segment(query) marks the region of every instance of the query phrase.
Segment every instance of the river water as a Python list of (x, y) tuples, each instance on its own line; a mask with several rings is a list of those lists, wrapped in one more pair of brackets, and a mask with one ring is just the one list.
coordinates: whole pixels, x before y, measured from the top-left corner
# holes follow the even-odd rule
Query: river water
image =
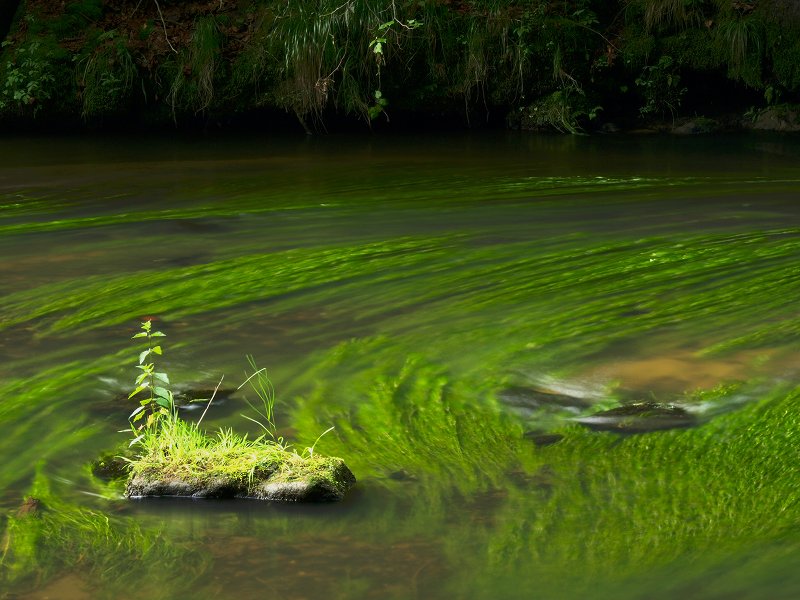
[[(753, 135), (687, 139), (661, 136), (551, 137), (488, 132), (474, 136), (171, 139), (165, 138), (11, 138), (0, 140), (0, 414), (0, 508), (4, 509), (0, 598), (675, 598), (795, 598), (800, 591), (797, 393), (800, 273), (800, 139)], [(344, 457), (359, 481), (345, 501), (335, 505), (274, 505), (251, 501), (127, 500), (90, 474), (89, 463), (124, 443), (138, 348), (130, 338), (147, 318), (166, 334), (162, 364), (177, 391), (237, 387), (246, 377), (248, 355), (267, 370), (277, 390), (278, 431), (300, 450), (317, 442), (315, 452)], [(678, 405), (694, 418), (692, 427), (632, 434), (586, 430), (576, 419), (632, 401)], [(213, 405), (203, 424), (257, 434), (241, 391)], [(39, 509), (27, 515), (27, 495), (39, 499)]]

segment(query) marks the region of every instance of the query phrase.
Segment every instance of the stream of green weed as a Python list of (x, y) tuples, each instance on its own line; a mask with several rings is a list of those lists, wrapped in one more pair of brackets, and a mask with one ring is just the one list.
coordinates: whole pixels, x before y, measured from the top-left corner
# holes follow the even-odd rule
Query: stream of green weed
[[(800, 437), (798, 370), (800, 273), (800, 143), (790, 138), (546, 138), (488, 134), (474, 137), (208, 141), (191, 145), (179, 140), (0, 140), (0, 379), (4, 383), (0, 407), (0, 506), (5, 512), (0, 550), (0, 598), (238, 597), (357, 598), (795, 598), (800, 591), (797, 472)], [(244, 379), (247, 353), (268, 369), (278, 391), (279, 432), (302, 449), (333, 425), (315, 451), (344, 457), (360, 482), (340, 505), (284, 506), (242, 501), (130, 501), (92, 477), (87, 466), (98, 454), (123, 444), (136, 356), (129, 339), (146, 317), (169, 335), (162, 364), (178, 388), (213, 388), (223, 372), (233, 388)], [(633, 400), (679, 404), (697, 416), (695, 427), (631, 435), (585, 430), (574, 418)], [(236, 394), (211, 408), (203, 424), (255, 433), (244, 398)], [(508, 389), (548, 392), (555, 402), (508, 403)], [(32, 512), (24, 497), (40, 500)]]

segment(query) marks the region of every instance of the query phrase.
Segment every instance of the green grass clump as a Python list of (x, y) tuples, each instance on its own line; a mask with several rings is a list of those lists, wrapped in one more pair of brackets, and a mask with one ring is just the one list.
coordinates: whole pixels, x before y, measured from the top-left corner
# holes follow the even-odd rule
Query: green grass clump
[(261, 438), (249, 439), (228, 429), (223, 429), (213, 436), (206, 435), (197, 425), (176, 418), (166, 420), (160, 428), (149, 430), (142, 440), (141, 456), (132, 464), (133, 476), (158, 473), (160, 477), (205, 483), (221, 477), (238, 482), (250, 481), (256, 474), (279, 470), (284, 466), (298, 465), (304, 459), (283, 445)]
[(84, 119), (104, 116), (125, 107), (138, 74), (134, 59), (124, 41), (114, 29), (97, 35), (96, 45), (75, 57), (78, 84), (82, 106), (82, 115)]
[[(128, 398), (138, 397), (140, 406), (128, 416), (135, 439), (129, 445), (142, 444), (140, 457), (131, 461), (131, 470), (126, 492), (128, 496), (170, 496), (251, 497), (263, 499), (304, 500), (339, 499), (355, 480), (341, 459), (327, 459), (313, 456), (315, 443), (300, 454), (292, 450), (276, 432), (273, 409), (275, 398), (274, 388), (264, 369), (258, 369), (252, 357), (247, 357), (255, 371), (239, 388), (249, 382), (262, 402), (262, 409), (250, 404), (261, 420), (245, 417), (259, 425), (265, 432), (253, 440), (222, 428), (215, 436), (206, 435), (199, 427), (216, 394), (216, 389), (197, 423), (188, 423), (179, 418), (172, 393), (167, 387), (171, 381), (166, 373), (156, 371), (155, 358), (163, 353), (162, 347), (152, 340), (166, 337), (164, 333), (152, 330), (152, 321), (142, 322), (141, 329), (132, 339), (147, 338), (147, 349), (139, 353), (137, 368), (141, 370), (135, 381), (136, 387)], [(149, 397), (141, 398), (143, 392), (149, 392)]]
[(180, 110), (191, 110), (197, 113), (204, 113), (211, 105), (215, 95), (215, 80), (220, 63), (219, 58), (224, 41), (217, 20), (213, 17), (203, 17), (196, 20), (189, 47), (181, 52), (174, 62), (166, 62), (165, 69), (172, 80), (166, 99), (175, 117)]
[(281, 443), (264, 437), (249, 439), (230, 430), (221, 430), (215, 435), (206, 435), (196, 424), (188, 423), (177, 418), (162, 420), (158, 427), (147, 429), (141, 441), (141, 454), (131, 465), (131, 475), (128, 486), (128, 494), (132, 496), (149, 495), (190, 495), (199, 496), (268, 498), (270, 492), (263, 489), (263, 484), (298, 484), (311, 487), (320, 485), (329, 489), (344, 490), (349, 486), (343, 481), (340, 459), (315, 456), (311, 447), (300, 453)]

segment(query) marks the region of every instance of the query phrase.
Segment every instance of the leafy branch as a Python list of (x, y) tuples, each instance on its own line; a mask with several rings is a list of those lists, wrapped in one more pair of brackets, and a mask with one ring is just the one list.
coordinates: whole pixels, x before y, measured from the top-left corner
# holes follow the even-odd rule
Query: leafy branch
[(139, 441), (144, 435), (143, 430), (152, 427), (163, 418), (176, 415), (173, 393), (166, 387), (171, 383), (167, 374), (156, 370), (155, 356), (161, 356), (163, 351), (160, 345), (153, 342), (154, 338), (166, 337), (162, 331), (152, 331), (152, 322), (149, 320), (141, 323), (141, 331), (133, 336), (132, 339), (146, 338), (147, 348), (139, 353), (137, 368), (142, 371), (135, 379), (135, 389), (128, 395), (129, 399), (146, 391), (147, 396), (139, 400), (139, 406), (128, 417), (133, 433), (141, 432), (131, 443), (131, 445)]
[(369, 47), (372, 51), (376, 62), (378, 87), (373, 94), (375, 103), (368, 108), (369, 119), (373, 120), (383, 113), (389, 101), (385, 98), (381, 89), (381, 67), (386, 61), (384, 50), (388, 43), (389, 33), (395, 25), (411, 31), (420, 27), (424, 24), (416, 19), (410, 19), (404, 22), (395, 17), (391, 20), (385, 22), (378, 26), (373, 35), (373, 39), (369, 43)]

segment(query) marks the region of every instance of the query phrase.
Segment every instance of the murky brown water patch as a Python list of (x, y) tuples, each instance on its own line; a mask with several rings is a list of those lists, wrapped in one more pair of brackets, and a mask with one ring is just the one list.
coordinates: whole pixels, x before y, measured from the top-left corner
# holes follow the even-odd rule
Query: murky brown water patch
[(612, 361), (592, 369), (584, 376), (588, 379), (605, 381), (617, 383), (621, 389), (648, 394), (673, 394), (700, 389), (711, 389), (718, 385), (738, 381), (744, 381), (757, 376), (777, 376), (796, 366), (798, 357), (792, 353), (781, 349), (744, 350), (726, 357), (705, 357), (689, 351), (678, 351), (666, 356), (646, 357), (636, 357)]

